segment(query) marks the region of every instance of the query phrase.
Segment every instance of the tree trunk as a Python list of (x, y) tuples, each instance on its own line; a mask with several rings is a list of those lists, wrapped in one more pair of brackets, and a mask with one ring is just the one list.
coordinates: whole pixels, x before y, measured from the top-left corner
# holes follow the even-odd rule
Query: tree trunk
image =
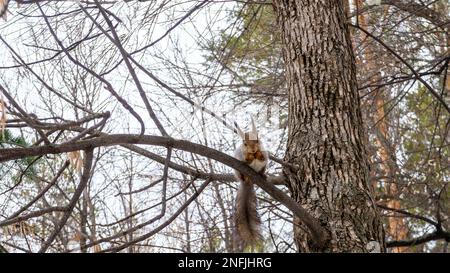
[(88, 215), (87, 194), (87, 188), (85, 188), (83, 192), (81, 205), (80, 216), (80, 229), (79, 233), (80, 235), (79, 239), (80, 247), (82, 253), (87, 253), (86, 245), (87, 243), (88, 234), (87, 230), (88, 220)]
[(275, 0), (275, 6), (277, 11), (279, 24), (282, 30), (283, 52), (287, 74), (289, 94), (289, 134), (285, 160), (299, 167), (295, 169), (284, 169), (293, 198), (319, 220), (328, 231), (331, 237), (329, 244), (324, 248), (319, 249), (313, 244), (310, 236), (300, 219), (295, 220), (294, 237), (300, 252), (370, 252), (373, 246), (385, 252), (383, 227), (373, 198), (368, 176), (369, 169), (368, 160), (363, 142), (364, 134), (356, 82), (355, 63), (342, 0), (303, 1), (299, 0)]
[[(376, 133), (374, 138), (378, 156), (373, 158), (378, 162), (372, 162), (378, 166), (379, 171), (374, 174), (382, 178), (373, 181), (375, 190), (378, 186), (382, 186), (388, 198), (386, 205), (391, 208), (401, 210), (400, 196), (401, 192), (398, 186), (399, 182), (396, 177), (396, 170), (398, 169), (396, 165), (395, 148), (392, 144), (388, 131), (389, 121), (385, 109), (386, 101), (387, 103), (385, 88), (381, 86), (369, 91), (373, 95), (372, 104), (374, 109), (373, 118), (374, 129)], [(373, 75), (369, 81), (372, 85), (380, 84), (382, 76), (379, 68), (381, 65), (377, 62), (376, 55), (376, 51), (374, 47), (374, 41), (369, 38), (364, 34), (360, 32), (360, 40), (365, 42), (363, 47), (364, 49), (362, 55), (365, 65), (364, 69), (367, 73), (367, 75)], [(393, 240), (397, 241), (406, 240), (408, 237), (408, 229), (404, 218), (393, 212), (389, 212), (387, 220), (388, 224), (386, 229), (387, 233)], [(364, 29), (369, 30), (368, 18), (366, 21), (366, 14), (362, 13), (358, 15), (359, 25)], [(396, 247), (391, 249), (392, 252), (399, 253), (407, 251), (408, 247)], [(360, 11), (363, 6), (363, 0), (356, 0), (355, 5)], [(387, 12), (387, 7), (384, 11)]]

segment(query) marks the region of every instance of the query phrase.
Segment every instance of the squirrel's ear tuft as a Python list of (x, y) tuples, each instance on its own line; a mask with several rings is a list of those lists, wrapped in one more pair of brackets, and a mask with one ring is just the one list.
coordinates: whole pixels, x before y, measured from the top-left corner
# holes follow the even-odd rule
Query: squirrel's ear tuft
[(256, 126), (254, 120), (253, 115), (251, 116), (252, 130), (252, 134), (258, 138), (258, 134)]
[(236, 128), (236, 130), (243, 141), (244, 139), (245, 141), (245, 134), (240, 128), (236, 122), (235, 120), (234, 123), (234, 124)]

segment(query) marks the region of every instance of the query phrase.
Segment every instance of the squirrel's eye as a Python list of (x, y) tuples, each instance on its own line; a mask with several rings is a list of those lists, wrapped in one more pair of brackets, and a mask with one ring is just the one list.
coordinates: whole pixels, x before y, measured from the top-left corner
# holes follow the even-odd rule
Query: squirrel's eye
[(244, 143), (244, 146), (247, 146), (247, 143)]

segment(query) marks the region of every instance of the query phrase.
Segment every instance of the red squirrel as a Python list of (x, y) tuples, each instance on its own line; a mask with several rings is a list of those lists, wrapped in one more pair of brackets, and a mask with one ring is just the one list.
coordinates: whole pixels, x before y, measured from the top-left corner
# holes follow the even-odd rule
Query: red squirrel
[[(240, 182), (239, 190), (236, 197), (235, 216), (235, 223), (239, 236), (244, 246), (255, 245), (262, 237), (260, 231), (260, 227), (261, 221), (256, 208), (256, 196), (253, 183), (249, 178), (236, 170), (235, 171), (235, 176)], [(235, 126), (238, 133), (242, 140), (242, 144), (235, 149), (235, 158), (248, 164), (253, 169), (260, 174), (264, 174), (268, 160), (268, 153), (264, 150), (263, 145), (259, 137), (253, 118), (251, 118), (252, 126), (251, 132), (243, 132), (235, 122)]]

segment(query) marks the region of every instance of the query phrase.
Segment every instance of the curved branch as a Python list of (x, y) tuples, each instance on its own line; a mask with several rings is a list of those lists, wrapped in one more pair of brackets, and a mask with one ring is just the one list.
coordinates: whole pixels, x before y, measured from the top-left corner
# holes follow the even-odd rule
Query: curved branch
[(439, 230), (432, 233), (421, 236), (420, 237), (407, 240), (403, 240), (387, 242), (386, 245), (388, 248), (397, 247), (413, 246), (423, 244), (432, 241), (436, 240), (445, 239), (448, 243), (450, 240), (450, 232), (440, 231)]
[(414, 218), (425, 221), (426, 222), (436, 227), (440, 226), (439, 225), (437, 222), (430, 219), (426, 217), (415, 214), (399, 209), (397, 209), (386, 206), (379, 204), (377, 204), (378, 207), (382, 209), (391, 211), (402, 214), (409, 217)]
[(251, 167), (229, 155), (208, 147), (198, 144), (183, 140), (177, 140), (169, 137), (153, 136), (149, 135), (113, 134), (114, 135), (101, 136), (96, 138), (78, 141), (79, 142), (24, 148), (16, 148), (0, 149), (0, 162), (32, 156), (63, 153), (78, 150), (92, 149), (96, 147), (109, 146), (123, 144), (145, 144), (177, 149), (194, 153), (207, 157), (222, 163), (250, 177), (251, 180), (276, 200), (283, 204), (299, 217), (308, 228), (315, 243), (319, 246), (324, 246), (328, 241), (329, 235), (319, 222), (297, 203), (274, 185), (269, 183), (263, 176), (254, 171)]

